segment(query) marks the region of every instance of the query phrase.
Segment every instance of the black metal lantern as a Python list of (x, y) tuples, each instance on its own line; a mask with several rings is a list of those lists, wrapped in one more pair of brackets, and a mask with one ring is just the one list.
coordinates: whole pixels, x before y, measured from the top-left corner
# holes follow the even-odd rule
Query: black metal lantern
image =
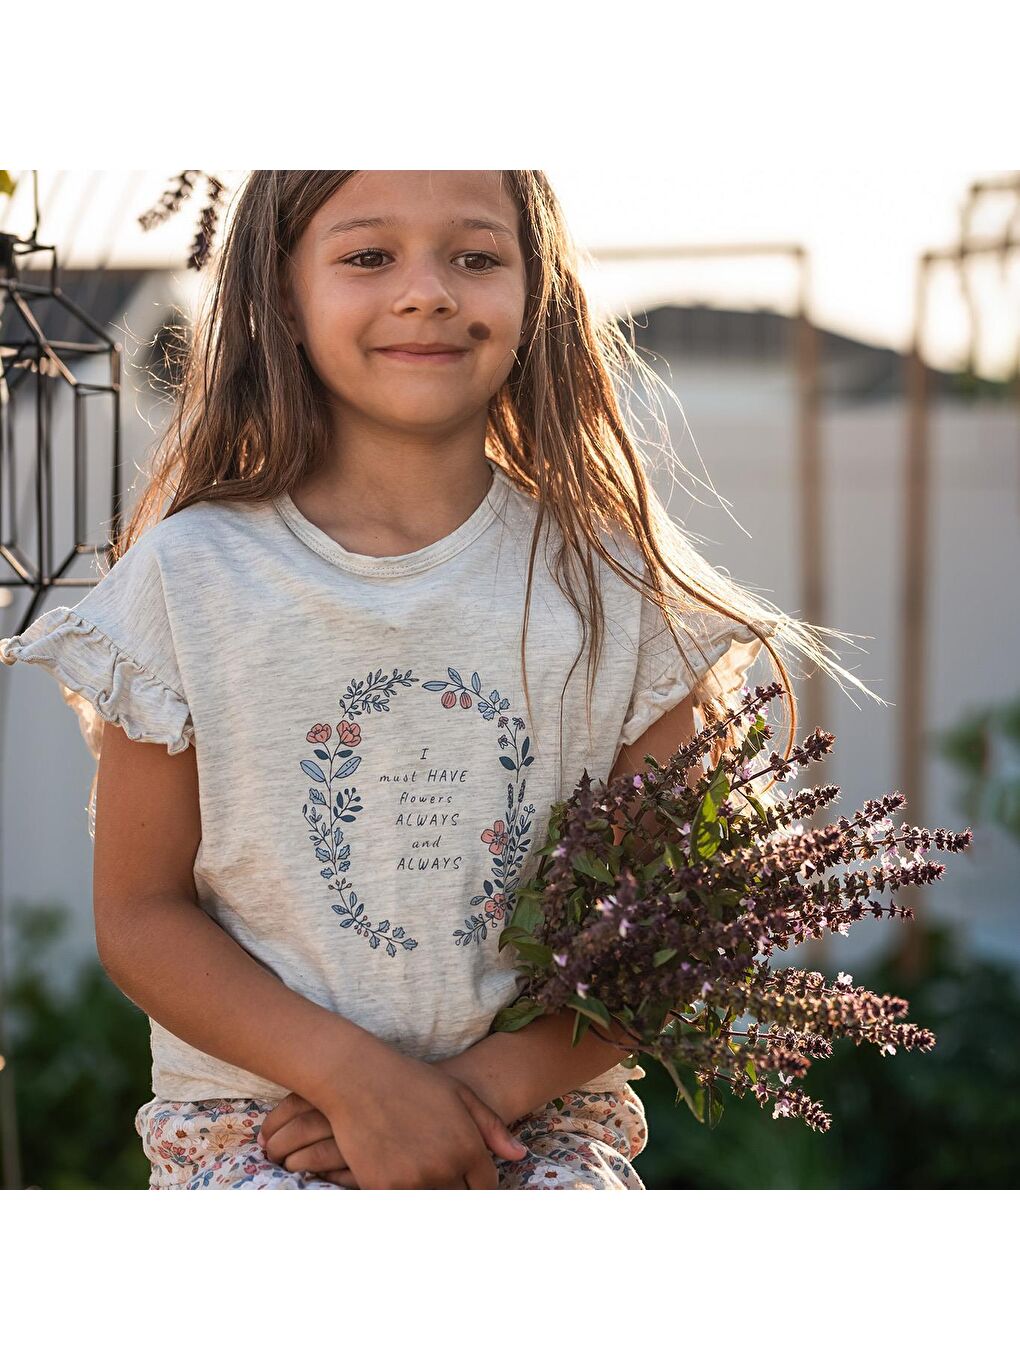
[[(0, 232), (0, 555), (15, 574), (0, 585), (31, 587), (22, 618), (12, 633), (22, 632), (37, 614), (48, 591), (55, 586), (91, 587), (97, 582), (68, 572), (80, 553), (107, 553), (110, 544), (96, 545), (86, 541), (88, 473), (101, 471), (100, 462), (109, 463), (112, 538), (120, 532), (120, 408), (121, 346), (61, 290), (55, 247), (39, 245), (34, 230), (29, 240)], [(108, 401), (108, 430), (103, 451), (88, 448), (90, 398)], [(28, 524), (18, 522), (19, 458), (34, 464), (34, 495)], [(103, 383), (81, 381), (72, 369), (76, 361), (95, 355), (108, 356), (108, 380)], [(55, 530), (55, 490), (69, 485), (72, 496), (71, 522), (61, 535)], [(63, 402), (70, 410), (70, 436), (55, 449), (54, 426)], [(43, 256), (42, 266), (32, 270), (32, 281), (21, 276), (24, 259)], [(24, 451), (17, 447), (27, 428), (35, 432)]]

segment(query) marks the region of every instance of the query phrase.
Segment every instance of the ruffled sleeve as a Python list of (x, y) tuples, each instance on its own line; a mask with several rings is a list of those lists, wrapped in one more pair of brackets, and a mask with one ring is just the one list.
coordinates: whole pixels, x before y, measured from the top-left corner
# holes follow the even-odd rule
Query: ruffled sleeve
[[(624, 746), (631, 745), (660, 717), (693, 693), (695, 705), (706, 698), (732, 706), (732, 697), (746, 682), (747, 672), (763, 648), (762, 640), (745, 624), (738, 623), (717, 612), (698, 605), (683, 613), (689, 632), (676, 624), (682, 647), (677, 646), (656, 603), (642, 598), (638, 661), (630, 701), (618, 739), (616, 757)], [(776, 627), (770, 620), (762, 625), (762, 632), (772, 637)]]
[[(132, 740), (164, 744), (171, 755), (183, 752), (194, 740), (192, 717), (180, 677), (158, 557), (144, 535), (83, 598), (71, 607), (58, 606), (39, 616), (23, 633), (0, 640), (0, 659), (9, 666), (19, 661), (40, 666), (55, 678), (62, 698), (76, 715), (84, 741), (98, 762), (104, 722), (117, 723)], [(90, 834), (94, 836), (96, 782), (94, 778), (88, 804)]]

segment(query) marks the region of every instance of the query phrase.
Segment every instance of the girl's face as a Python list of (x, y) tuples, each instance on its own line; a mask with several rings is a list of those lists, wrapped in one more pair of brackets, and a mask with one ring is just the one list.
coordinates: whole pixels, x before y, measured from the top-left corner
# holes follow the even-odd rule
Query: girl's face
[[(526, 282), (517, 208), (494, 171), (362, 171), (353, 176), (313, 216), (294, 248), (284, 290), (284, 308), (293, 335), (341, 411), (354, 411), (374, 422), (407, 430), (450, 429), (484, 409), (510, 373), (521, 338), (526, 299)], [(383, 352), (385, 348), (416, 343), (456, 347), (455, 357), (417, 360)], [(382, 219), (368, 226), (363, 219)]]

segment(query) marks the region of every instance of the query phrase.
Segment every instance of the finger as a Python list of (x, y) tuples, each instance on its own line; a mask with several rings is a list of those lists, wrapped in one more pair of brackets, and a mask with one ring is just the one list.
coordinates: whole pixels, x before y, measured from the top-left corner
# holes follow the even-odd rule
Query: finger
[(281, 1163), (285, 1169), (290, 1171), (307, 1170), (320, 1174), (327, 1171), (341, 1171), (349, 1168), (333, 1138), (327, 1138), (301, 1149), (286, 1156)]
[(465, 1085), (461, 1094), (488, 1148), (500, 1158), (515, 1160), (527, 1155), (528, 1150), (525, 1144), (513, 1134), (495, 1112), (473, 1090)]
[(331, 1124), (318, 1109), (312, 1107), (306, 1111), (295, 1115), (268, 1137), (263, 1146), (266, 1157), (280, 1163), (290, 1154), (332, 1137)]
[(297, 1114), (314, 1107), (306, 1100), (296, 1093), (292, 1092), (285, 1097), (267, 1113), (260, 1128), (261, 1140), (268, 1140), (268, 1138)]
[(347, 1170), (332, 1172), (326, 1178), (341, 1186), (352, 1189), (360, 1189), (360, 1186), (355, 1179), (353, 1174), (348, 1168)]

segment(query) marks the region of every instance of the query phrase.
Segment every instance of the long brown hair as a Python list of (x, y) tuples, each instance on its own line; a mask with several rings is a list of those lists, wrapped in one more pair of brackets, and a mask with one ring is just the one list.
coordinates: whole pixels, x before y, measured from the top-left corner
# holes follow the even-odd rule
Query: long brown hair
[[(762, 641), (784, 686), (789, 720), (785, 756), (795, 742), (798, 708), (781, 648), (795, 651), (885, 703), (835, 660), (821, 633), (848, 639), (853, 635), (795, 620), (711, 567), (668, 513), (648, 479), (634, 438), (628, 430), (614, 383), (628, 389), (636, 375), (674, 395), (642, 359), (615, 319), (593, 319), (579, 278), (578, 255), (549, 182), (541, 171), (500, 171), (519, 210), (521, 243), (526, 261), (527, 303), (521, 341), (512, 370), (490, 402), (485, 451), (518, 488), (537, 502), (521, 638), (523, 687), (530, 717), (525, 655), (534, 561), (547, 511), (563, 538), (554, 563), (556, 578), (582, 621), (582, 654), (588, 642), (587, 717), (604, 638), (605, 621), (595, 556), (657, 605), (677, 645), (679, 627), (697, 648), (687, 624), (692, 611), (709, 610), (745, 625)], [(110, 555), (115, 562), (149, 525), (198, 501), (266, 501), (291, 490), (327, 458), (331, 433), (323, 385), (287, 327), (281, 306), (281, 284), (291, 253), (312, 216), (356, 171), (278, 171), (251, 171), (230, 210), (211, 286), (201, 304), (175, 393), (173, 415), (156, 447), (147, 485)], [(621, 529), (640, 550), (648, 581), (607, 552), (602, 535)], [(712, 670), (693, 689), (702, 723), (716, 722), (726, 709)], [(586, 584), (586, 601), (580, 599), (577, 573)], [(667, 442), (666, 455), (682, 467)]]

